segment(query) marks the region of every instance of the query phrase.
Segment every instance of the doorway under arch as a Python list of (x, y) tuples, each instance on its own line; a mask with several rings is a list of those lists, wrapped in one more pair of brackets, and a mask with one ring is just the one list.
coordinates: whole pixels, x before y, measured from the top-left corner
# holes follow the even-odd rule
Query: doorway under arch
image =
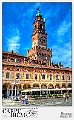
[(5, 98), (7, 98), (7, 86), (4, 84), (2, 87), (2, 96)]

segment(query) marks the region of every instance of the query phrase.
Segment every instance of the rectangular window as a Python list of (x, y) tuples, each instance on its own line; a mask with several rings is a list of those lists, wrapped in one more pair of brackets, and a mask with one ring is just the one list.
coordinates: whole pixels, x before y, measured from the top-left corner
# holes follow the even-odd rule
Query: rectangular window
[(56, 75), (56, 80), (59, 80), (58, 75)]
[(62, 80), (64, 80), (64, 74), (62, 77)]
[(15, 58), (15, 62), (19, 62), (21, 61), (17, 58)]
[(15, 59), (10, 59), (11, 62), (15, 62)]
[(2, 58), (3, 61), (6, 61), (7, 59), (8, 58), (3, 55)]
[(68, 76), (68, 80), (70, 80), (70, 76)]
[(6, 73), (6, 78), (9, 78), (9, 73)]
[(42, 79), (45, 79), (45, 75), (42, 75)]
[(70, 76), (67, 76), (67, 80), (70, 80)]
[(52, 75), (50, 75), (50, 80), (52, 80)]
[(10, 70), (10, 68), (7, 68), (7, 70)]
[(18, 74), (20, 73), (16, 74), (16, 79), (20, 79), (20, 74)]
[(16, 79), (20, 79), (20, 78), (19, 74), (17, 77), (16, 75)]
[(37, 79), (37, 75), (35, 75), (35, 79)]
[(26, 74), (26, 79), (29, 79), (29, 74)]

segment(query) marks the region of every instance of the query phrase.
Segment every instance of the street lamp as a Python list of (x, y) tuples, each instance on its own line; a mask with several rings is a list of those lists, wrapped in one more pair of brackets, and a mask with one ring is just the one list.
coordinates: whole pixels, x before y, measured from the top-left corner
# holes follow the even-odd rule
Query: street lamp
[(15, 101), (16, 99), (16, 85), (20, 84), (18, 80), (14, 80), (14, 81), (15, 82), (11, 83), (15, 85)]
[[(14, 80), (12, 84), (14, 84), (15, 86), (15, 101), (17, 99), (16, 96), (16, 85), (21, 84), (20, 83), (19, 80)], [(16, 64), (15, 65), (15, 75), (16, 73)], [(15, 58), (15, 63), (17, 62), (17, 58)], [(18, 77), (15, 78), (18, 79)], [(12, 94), (12, 96), (13, 96), (13, 95)]]

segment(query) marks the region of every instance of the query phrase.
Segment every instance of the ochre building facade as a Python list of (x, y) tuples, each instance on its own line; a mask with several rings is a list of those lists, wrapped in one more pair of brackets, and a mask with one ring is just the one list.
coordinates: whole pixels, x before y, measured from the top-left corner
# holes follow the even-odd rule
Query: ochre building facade
[(40, 10), (38, 10), (38, 14), (37, 12), (35, 19), (35, 22), (33, 23), (34, 29), (32, 36), (32, 48), (28, 50), (27, 55), (27, 56), (22, 55), (14, 52), (13, 50), (10, 52), (2, 51), (2, 95), (3, 93), (4, 97), (8, 97), (12, 95), (15, 96), (15, 86), (16, 88), (16, 95), (20, 94), (22, 90), (31, 89), (35, 89), (34, 91), (39, 89), (41, 90), (41, 94), (57, 93), (61, 93), (66, 91), (71, 92), (72, 92), (72, 69), (68, 67), (62, 67), (64, 66), (60, 64), (62, 63), (53, 64), (55, 63), (51, 62), (52, 54), (52, 49), (48, 48), (47, 47), (47, 34), (45, 30), (45, 21), (43, 21), (42, 16), (40, 12)]

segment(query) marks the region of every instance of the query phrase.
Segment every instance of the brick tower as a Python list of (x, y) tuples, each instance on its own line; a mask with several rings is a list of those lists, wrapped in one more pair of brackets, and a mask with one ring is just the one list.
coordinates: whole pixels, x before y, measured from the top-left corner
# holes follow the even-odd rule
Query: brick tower
[(41, 14), (39, 9), (38, 8), (38, 13), (37, 13), (35, 18), (35, 22), (33, 23), (34, 29), (32, 36), (32, 47), (29, 51), (28, 49), (28, 56), (30, 59), (31, 60), (35, 62), (36, 64), (40, 64), (46, 66), (50, 66), (51, 64), (52, 50), (48, 48), (47, 47), (47, 34), (45, 30), (45, 22), (44, 22)]

